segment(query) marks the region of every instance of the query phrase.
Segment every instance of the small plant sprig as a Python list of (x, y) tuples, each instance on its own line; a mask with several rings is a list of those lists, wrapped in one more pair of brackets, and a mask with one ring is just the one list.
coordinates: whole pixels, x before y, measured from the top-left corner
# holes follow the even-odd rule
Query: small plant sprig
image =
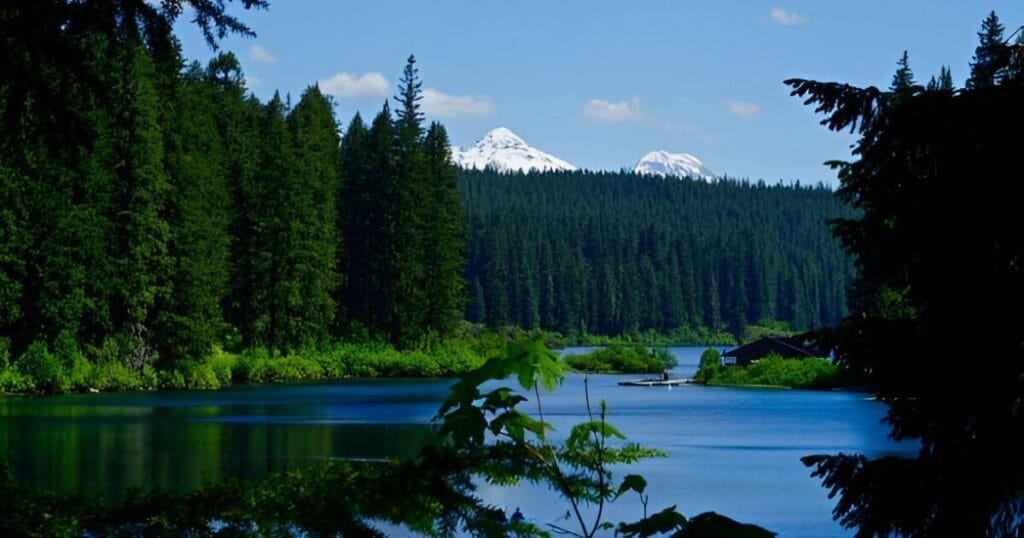
[[(603, 400), (593, 409), (589, 392), (589, 379), (584, 377), (585, 401), (587, 419), (573, 426), (564, 440), (555, 441), (547, 434), (555, 429), (545, 420), (540, 388), (551, 392), (565, 380), (565, 366), (556, 354), (546, 347), (540, 337), (511, 342), (504, 356), (489, 359), (483, 366), (464, 375), (453, 387), (438, 413), (441, 434), (447, 436), (475, 474), (493, 484), (515, 485), (524, 481), (545, 485), (570, 503), (563, 521), (547, 523), (548, 531), (522, 521), (498, 522), (494, 525), (508, 534), (550, 536), (554, 534), (588, 538), (614, 530), (616, 534), (628, 537), (643, 537), (671, 533), (680, 536), (700, 536), (687, 531), (689, 521), (672, 506), (648, 516), (647, 482), (641, 475), (627, 474), (616, 487), (610, 466), (631, 464), (643, 459), (667, 456), (665, 452), (627, 441), (625, 435), (607, 421), (608, 407)], [(641, 504), (642, 518), (634, 522), (616, 525), (604, 519), (606, 505), (618, 500), (629, 492), (636, 492)], [(534, 392), (537, 418), (518, 408), (529, 400), (515, 389), (502, 383), (515, 379), (523, 391)], [(742, 525), (716, 514), (701, 514), (702, 520), (716, 526), (723, 523), (739, 525), (744, 530), (761, 528)], [(774, 536), (766, 531), (749, 536)]]

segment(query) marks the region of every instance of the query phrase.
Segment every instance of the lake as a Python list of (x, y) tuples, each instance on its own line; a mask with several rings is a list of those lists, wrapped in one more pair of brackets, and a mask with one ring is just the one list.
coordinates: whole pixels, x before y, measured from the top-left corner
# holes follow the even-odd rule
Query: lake
[[(86, 491), (116, 499), (132, 486), (188, 491), (206, 482), (234, 476), (253, 477), (327, 458), (377, 459), (412, 455), (433, 436), (429, 423), (452, 380), (350, 380), (327, 383), (238, 387), (212, 392), (159, 392), (0, 398), (0, 448), (20, 480), (63, 491)], [(799, 460), (800, 456), (822, 453), (911, 454), (915, 447), (890, 441), (880, 420), (886, 409), (863, 393), (684, 386), (672, 388), (620, 387), (616, 382), (638, 376), (592, 375), (589, 379), (592, 398), (607, 400), (610, 421), (633, 441), (669, 452), (669, 458), (644, 461), (628, 470), (648, 477), (651, 511), (675, 504), (685, 516), (711, 510), (791, 536), (842, 536), (851, 534), (831, 521), (832, 500)], [(511, 511), (518, 507), (532, 520), (545, 523), (563, 514), (567, 505), (552, 494), (530, 487), (501, 489), (484, 486), (484, 496)], [(561, 433), (585, 416), (582, 375), (570, 375), (554, 394), (542, 394), (545, 416)], [(680, 363), (672, 376), (691, 376), (704, 347), (671, 347)], [(634, 517), (641, 509), (634, 497), (622, 499), (605, 512), (612, 521)]]

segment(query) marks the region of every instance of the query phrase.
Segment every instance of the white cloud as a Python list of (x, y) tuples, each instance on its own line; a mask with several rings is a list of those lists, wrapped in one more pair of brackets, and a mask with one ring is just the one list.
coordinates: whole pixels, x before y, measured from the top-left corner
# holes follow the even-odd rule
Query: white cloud
[(339, 72), (326, 79), (319, 81), (320, 89), (326, 93), (341, 98), (349, 98), (365, 96), (387, 96), (389, 91), (389, 85), (386, 79), (382, 74), (375, 72), (366, 73), (362, 75), (346, 72)]
[(496, 107), (488, 97), (482, 95), (472, 96), (461, 96), (449, 95), (432, 88), (423, 89), (421, 105), (425, 115), (442, 118), (477, 117), (490, 116), (496, 111)]
[(739, 101), (731, 100), (723, 103), (732, 114), (740, 118), (749, 119), (755, 116), (761, 111), (761, 107), (757, 104)]
[(277, 63), (279, 58), (265, 48), (259, 45), (252, 45), (249, 49), (249, 57), (253, 60), (260, 63)]
[(245, 85), (250, 89), (259, 87), (263, 85), (263, 80), (257, 77), (246, 75), (245, 80)]
[(640, 98), (634, 97), (630, 100), (613, 102), (601, 99), (591, 99), (584, 106), (582, 112), (584, 116), (593, 120), (608, 122), (620, 122), (633, 120), (641, 118), (643, 115), (640, 109)]
[(770, 15), (771, 20), (777, 24), (788, 26), (806, 24), (809, 20), (809, 16), (805, 14), (786, 10), (785, 9), (776, 7), (771, 10)]

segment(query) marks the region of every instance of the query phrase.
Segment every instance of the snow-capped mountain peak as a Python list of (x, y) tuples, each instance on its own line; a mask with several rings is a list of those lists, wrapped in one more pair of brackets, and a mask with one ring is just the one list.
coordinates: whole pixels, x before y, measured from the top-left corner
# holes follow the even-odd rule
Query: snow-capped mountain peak
[(452, 147), (452, 157), (455, 164), (460, 167), (470, 169), (494, 169), (501, 172), (521, 171), (526, 172), (533, 170), (539, 171), (576, 170), (577, 167), (565, 161), (532, 147), (510, 130), (504, 127), (499, 127), (489, 132), (474, 145), (466, 148)]
[(671, 153), (664, 151), (659, 150), (649, 152), (640, 159), (633, 170), (635, 174), (680, 177), (690, 177), (707, 181), (712, 181), (716, 178), (715, 174), (702, 163), (699, 159), (692, 155), (684, 153)]
[(506, 127), (498, 127), (487, 133), (478, 143), (489, 145), (493, 147), (523, 147), (528, 145), (522, 139)]

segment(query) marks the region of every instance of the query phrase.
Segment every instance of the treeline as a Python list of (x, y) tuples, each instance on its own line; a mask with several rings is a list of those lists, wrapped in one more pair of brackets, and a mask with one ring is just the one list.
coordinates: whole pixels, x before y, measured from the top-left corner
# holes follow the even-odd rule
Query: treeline
[(666, 333), (689, 327), (743, 334), (747, 325), (767, 320), (783, 320), (797, 330), (832, 325), (845, 314), (845, 291), (854, 271), (850, 260), (829, 233), (828, 221), (851, 213), (826, 186), (770, 185), (727, 180), (711, 183), (683, 179), (643, 177), (624, 172), (554, 172), (507, 175), (489, 171), (464, 171), (460, 181), (470, 231), (467, 276), (470, 294), (469, 320), (496, 326), (507, 324), (558, 331), (564, 334), (624, 334), (649, 331)]
[[(393, 115), (387, 104), (368, 127), (356, 115), (341, 141), (332, 101), (312, 85), (293, 103), (277, 94), (264, 104), (248, 93), (238, 61), (228, 52), (205, 65), (184, 65), (177, 46), (159, 47), (138, 19), (86, 12), (81, 26), (66, 27), (64, 63), (33, 65), (31, 76), (0, 79), (0, 103), (6, 128), (0, 134), (0, 357), (17, 357), (33, 347), (32, 357), (51, 352), (68, 365), (84, 355), (94, 362), (110, 360), (139, 369), (157, 360), (165, 364), (206, 355), (219, 345), (234, 349), (258, 347), (285, 352), (354, 333), (408, 347), (431, 335), (446, 336), (464, 316), (464, 227), (445, 129), (436, 123), (426, 128), (419, 106), (420, 88), (414, 59), (410, 56)], [(90, 29), (89, 23), (116, 29), (106, 33)], [(40, 48), (27, 44), (25, 54), (37, 54)]]

